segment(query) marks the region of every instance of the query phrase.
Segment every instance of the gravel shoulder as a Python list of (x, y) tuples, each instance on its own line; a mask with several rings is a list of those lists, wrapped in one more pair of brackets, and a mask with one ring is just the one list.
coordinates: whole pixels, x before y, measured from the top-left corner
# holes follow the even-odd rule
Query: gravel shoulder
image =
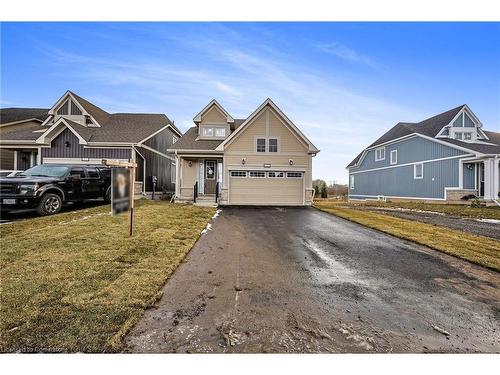
[(127, 335), (125, 345), (127, 352), (227, 352), (330, 353), (389, 352), (500, 352), (500, 274), (438, 252), (364, 227), (314, 209), (284, 208), (236, 208), (224, 208), (162, 290), (163, 296), (157, 303)]

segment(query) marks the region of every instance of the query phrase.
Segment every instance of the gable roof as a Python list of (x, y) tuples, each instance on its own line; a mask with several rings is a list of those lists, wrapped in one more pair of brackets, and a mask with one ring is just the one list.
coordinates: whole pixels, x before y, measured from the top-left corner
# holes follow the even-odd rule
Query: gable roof
[[(352, 160), (347, 167), (348, 168), (357, 164), (365, 151), (374, 147), (396, 139), (414, 134), (418, 134), (432, 138), (435, 138), (445, 126), (449, 124), (463, 109), (469, 108), (465, 104), (452, 109), (417, 123), (401, 122), (396, 125), (367, 147)], [(439, 141), (444, 141), (450, 144), (482, 153), (500, 153), (500, 141), (494, 137), (497, 133), (482, 130), (488, 137), (490, 141), (478, 142), (474, 143), (470, 142), (464, 142), (448, 138), (439, 138)]]
[(12, 123), (16, 123), (29, 120), (35, 120), (39, 122), (43, 122), (47, 118), (49, 109), (33, 108), (2, 108), (0, 111), (0, 125), (8, 124)]
[(269, 97), (239, 126), (216, 148), (222, 152), (224, 146), (229, 143), (242, 132), (245, 128), (253, 119), (257, 117), (266, 106), (270, 106), (284, 120), (285, 124), (295, 131), (300, 139), (308, 145), (310, 153), (318, 153), (319, 151), (309, 140), (278, 107), (274, 103)]
[[(54, 113), (56, 107), (69, 96), (99, 123), (100, 127), (88, 127), (73, 121), (63, 116), (60, 118), (85, 140), (89, 142), (110, 143), (122, 143), (133, 144), (138, 143), (167, 127), (169, 127), (179, 138), (182, 134), (178, 128), (171, 122), (165, 114), (127, 113), (115, 113), (111, 114), (105, 111), (81, 97), (71, 91), (67, 91), (56, 103), (51, 109), (37, 110), (40, 114), (44, 110), (44, 115), (40, 117), (39, 123), (45, 120)], [(43, 140), (42, 135), (38, 130), (46, 130), (51, 129), (56, 125), (60, 123), (60, 119), (56, 122), (48, 127), (38, 125), (13, 131), (8, 133), (2, 134), (2, 141), (9, 141), (22, 140), (34, 142), (40, 138), (39, 143)], [(27, 110), (22, 113), (28, 113)]]
[(227, 122), (229, 123), (233, 123), (234, 121), (233, 117), (223, 108), (217, 100), (213, 99), (210, 103), (199, 112), (193, 119), (194, 122), (197, 123), (202, 121), (202, 116), (209, 110), (214, 106), (216, 106), (226, 117)]

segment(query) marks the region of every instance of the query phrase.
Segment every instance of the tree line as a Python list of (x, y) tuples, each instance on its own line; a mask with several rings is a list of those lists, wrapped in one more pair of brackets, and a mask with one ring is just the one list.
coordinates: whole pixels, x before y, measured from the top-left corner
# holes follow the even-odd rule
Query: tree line
[(335, 181), (331, 181), (327, 184), (324, 180), (320, 179), (315, 179), (317, 180), (313, 180), (313, 187), (315, 190), (315, 197), (320, 198), (326, 198), (334, 196), (334, 197), (338, 197), (347, 195), (347, 185), (341, 184), (336, 183)]

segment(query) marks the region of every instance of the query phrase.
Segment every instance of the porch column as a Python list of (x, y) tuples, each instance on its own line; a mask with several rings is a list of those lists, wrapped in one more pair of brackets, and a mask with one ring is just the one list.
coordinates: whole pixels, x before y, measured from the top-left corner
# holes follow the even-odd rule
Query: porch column
[(180, 178), (181, 172), (180, 174), (181, 164), (181, 159), (177, 154), (176, 156), (176, 166), (175, 173), (176, 171), (175, 182), (175, 194), (178, 198), (180, 195), (180, 184), (181, 186)]
[(17, 170), (18, 170), (18, 150), (14, 150), (14, 168), (12, 169)]
[(42, 148), (40, 147), (38, 148), (37, 159), (36, 164), (38, 165), (42, 164)]
[[(488, 200), (497, 199), (498, 191), (498, 176), (497, 178), (498, 170), (498, 160), (492, 159), (485, 159), (484, 162), (484, 199)], [(497, 165), (496, 170), (494, 169)]]

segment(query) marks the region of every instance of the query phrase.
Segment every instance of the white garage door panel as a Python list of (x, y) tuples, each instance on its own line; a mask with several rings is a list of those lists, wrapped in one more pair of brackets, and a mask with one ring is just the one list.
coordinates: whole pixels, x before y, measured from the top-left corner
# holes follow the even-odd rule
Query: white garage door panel
[(303, 179), (281, 178), (239, 178), (231, 177), (229, 192), (229, 204), (278, 205), (303, 205)]

